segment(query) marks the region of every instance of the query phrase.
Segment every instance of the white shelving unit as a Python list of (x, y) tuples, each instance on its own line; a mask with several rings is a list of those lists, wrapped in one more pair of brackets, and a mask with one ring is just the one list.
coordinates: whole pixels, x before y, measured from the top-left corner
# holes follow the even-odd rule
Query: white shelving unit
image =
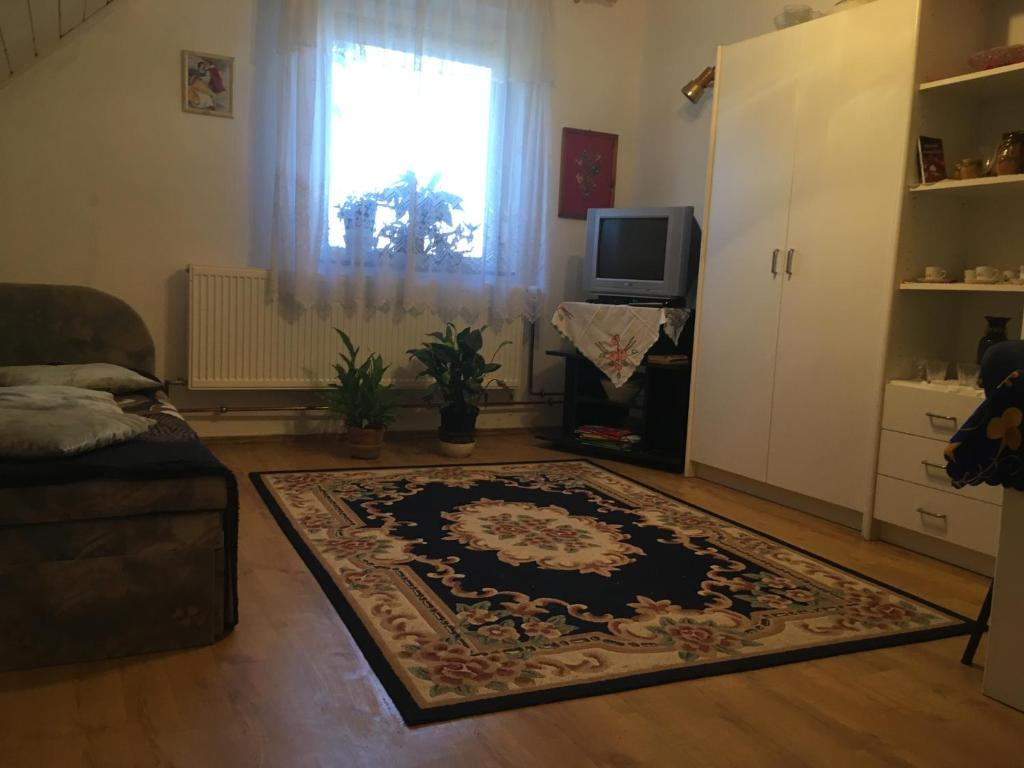
[(949, 77), (920, 84), (919, 89), (922, 94), (940, 93), (944, 95), (951, 94), (988, 98), (1018, 95), (1024, 86), (1024, 63), (983, 71)]
[[(1024, 286), (1004, 283), (917, 283), (926, 266), (939, 266), (958, 282), (966, 269), (983, 265), (1017, 272), (1024, 263), (1024, 174), (929, 184), (920, 184), (916, 155), (906, 168), (906, 192), (902, 207), (897, 267), (898, 287), (894, 294), (886, 368), (887, 385), (883, 418), (882, 450), (874, 509), (865, 532), (980, 571), (991, 571), (998, 518), (989, 513), (1001, 502), (975, 498), (940, 483), (943, 474), (920, 475), (921, 462), (942, 465), (942, 446), (980, 402), (976, 391), (911, 384), (921, 360), (945, 360), (952, 364), (974, 362), (977, 344), (986, 327), (986, 316), (1010, 317), (1009, 338), (1020, 338), (1024, 308)], [(1024, 64), (971, 73), (966, 60), (977, 50), (1024, 42), (1024, 3), (1014, 0), (921, 0), (918, 36), (914, 114), (907, 142), (915, 146), (920, 135), (942, 138), (949, 170), (962, 158), (990, 158), (1005, 132), (1024, 129)], [(917, 510), (927, 509), (946, 523), (944, 529), (921, 520)], [(894, 465), (908, 468), (902, 475), (894, 471)], [(900, 457), (903, 464), (893, 464), (893, 455)]]
[(911, 281), (905, 281), (900, 284), (900, 290), (905, 291), (947, 292), (966, 293), (1024, 293), (1024, 286), (1010, 283), (996, 283), (992, 284), (982, 283), (965, 283), (961, 282), (943, 283), (923, 283)]
[(929, 184), (917, 184), (910, 188), (913, 195), (932, 194), (956, 195), (974, 197), (992, 197), (1024, 194), (1024, 173), (1015, 175), (963, 180), (946, 180)]

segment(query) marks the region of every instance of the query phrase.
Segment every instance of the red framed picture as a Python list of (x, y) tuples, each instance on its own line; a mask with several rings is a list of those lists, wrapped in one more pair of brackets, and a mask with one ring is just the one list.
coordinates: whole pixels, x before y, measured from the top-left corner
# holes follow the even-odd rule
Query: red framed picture
[(614, 206), (618, 135), (570, 128), (562, 128), (561, 162), (558, 217), (585, 220), (589, 208), (608, 208)]

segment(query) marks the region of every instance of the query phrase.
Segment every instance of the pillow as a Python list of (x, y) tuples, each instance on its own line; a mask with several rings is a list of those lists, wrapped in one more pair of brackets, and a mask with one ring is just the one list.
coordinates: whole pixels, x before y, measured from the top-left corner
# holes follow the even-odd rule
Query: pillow
[(153, 423), (150, 419), (123, 412), (114, 400), (112, 394), (71, 387), (70, 386), (17, 386), (0, 389), (0, 458), (15, 459), (38, 459), (66, 457), (130, 439), (148, 430)]
[(93, 407), (101, 410), (121, 412), (111, 392), (91, 390), (78, 387), (59, 385), (18, 385), (13, 386), (0, 387), (0, 409), (16, 409), (47, 410), (75, 404), (85, 407)]
[(106, 363), (91, 363), (87, 364), (51, 365), (0, 366), (0, 387), (24, 385), (50, 385), (78, 387), (96, 390), (105, 390), (116, 393), (124, 393), (156, 389), (161, 386), (160, 382), (120, 366)]

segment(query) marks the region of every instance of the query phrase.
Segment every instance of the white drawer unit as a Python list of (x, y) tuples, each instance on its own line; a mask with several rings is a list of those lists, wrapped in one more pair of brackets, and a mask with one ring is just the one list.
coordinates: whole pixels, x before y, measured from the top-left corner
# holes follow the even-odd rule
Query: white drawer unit
[(966, 390), (946, 390), (919, 382), (907, 382), (897, 381), (888, 383), (886, 388), (882, 422), (883, 429), (944, 441), (948, 441), (982, 402), (984, 397), (979, 390), (976, 395)]
[(978, 552), (994, 556), (998, 548), (1001, 508), (996, 505), (947, 492), (884, 476), (879, 476), (876, 492), (874, 519), (889, 523)]
[(985, 485), (979, 486), (968, 486), (960, 490), (954, 489), (945, 471), (946, 463), (943, 452), (948, 442), (883, 429), (880, 446), (878, 473), (893, 478), (908, 481), (934, 489), (998, 505), (1002, 504), (1003, 491), (1001, 487)]

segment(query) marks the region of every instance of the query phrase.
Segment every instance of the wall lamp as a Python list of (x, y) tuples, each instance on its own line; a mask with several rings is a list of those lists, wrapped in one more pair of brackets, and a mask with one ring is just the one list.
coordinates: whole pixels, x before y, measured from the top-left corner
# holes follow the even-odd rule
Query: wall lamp
[(706, 90), (714, 86), (716, 72), (715, 67), (707, 67), (695, 78), (688, 83), (681, 91), (692, 103), (697, 104)]

